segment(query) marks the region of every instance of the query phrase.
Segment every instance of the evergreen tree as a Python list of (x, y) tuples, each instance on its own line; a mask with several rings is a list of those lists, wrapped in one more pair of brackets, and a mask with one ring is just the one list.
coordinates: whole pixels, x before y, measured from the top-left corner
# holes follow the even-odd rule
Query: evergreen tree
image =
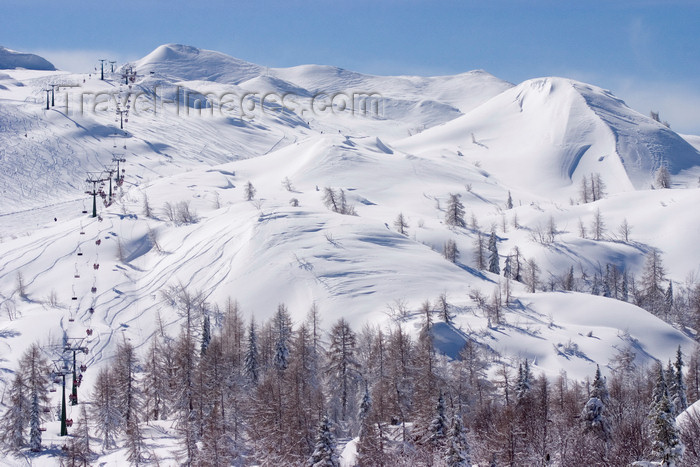
[(622, 277), (621, 291), (620, 300), (627, 302), (629, 299), (628, 272), (625, 270)]
[(529, 393), (531, 389), (531, 385), (532, 377), (527, 359), (526, 359), (524, 363), (519, 365), (518, 375), (515, 388), (517, 400), (520, 401), (524, 399)]
[(470, 450), (466, 435), (460, 416), (456, 414), (455, 415), (452, 420), (452, 425), (449, 433), (447, 453), (445, 459), (448, 467), (471, 467), (471, 463)]
[(211, 339), (210, 319), (208, 315), (205, 315), (203, 319), (202, 329), (201, 346), (201, 354), (203, 355), (205, 354), (210, 343)]
[(517, 246), (513, 248), (512, 263), (512, 279), (519, 282), (523, 282), (522, 273), (522, 267), (520, 251)]
[(483, 237), (481, 233), (482, 232), (478, 232), (475, 241), (474, 245), (475, 251), (474, 250), (475, 265), (478, 270), (482, 270), (486, 268), (485, 255), (485, 247)]
[(435, 408), (434, 417), (429, 424), (427, 442), (430, 449), (435, 453), (441, 452), (444, 448), (449, 429), (445, 413), (445, 400), (441, 391)]
[(445, 214), (445, 222), (448, 226), (457, 227), (466, 227), (464, 216), (465, 212), (464, 207), (460, 200), (460, 194), (449, 194), (449, 198)]
[(676, 356), (676, 360), (674, 366), (675, 380), (672, 386), (671, 397), (671, 401), (675, 407), (677, 414), (683, 411), (688, 407), (688, 403), (686, 394), (687, 390), (683, 373), (683, 369), (684, 363), (682, 357), (682, 353), (680, 345), (679, 345)]
[(489, 258), (489, 272), (496, 274), (500, 274), (499, 257), (497, 246), (497, 241), (496, 237), (495, 232), (492, 231), (489, 238), (488, 249), (490, 253)]
[(254, 317), (251, 320), (249, 327), (247, 347), (244, 360), (244, 370), (247, 380), (254, 385), (258, 384), (259, 375), (258, 350), (256, 328)]
[(513, 202), (512, 198), (511, 193), (512, 192), (508, 191), (508, 197), (506, 203), (506, 209), (512, 209), (513, 207)]
[(591, 289), (591, 294), (594, 295), (600, 295), (600, 284), (601, 282), (598, 273), (594, 273), (593, 282), (592, 280)]
[(251, 201), (255, 198), (256, 190), (253, 185), (250, 181), (248, 181), (245, 188), (245, 198), (247, 201)]
[(284, 370), (288, 367), (289, 361), (289, 341), (291, 337), (292, 326), (291, 323), (291, 318), (284, 304), (280, 304), (276, 314), (273, 319), (273, 324), (275, 335), (275, 343), (274, 366), (279, 370)]
[(674, 303), (673, 281), (669, 281), (669, 285), (665, 293), (664, 298), (664, 310), (667, 317), (672, 311)]
[(409, 226), (406, 221), (402, 213), (399, 213), (394, 223), (394, 225), (398, 232), (402, 235), (407, 235), (407, 230)]
[(606, 442), (610, 439), (611, 433), (609, 422), (605, 413), (607, 405), (610, 399), (605, 380), (602, 378), (599, 366), (597, 367), (590, 396), (581, 413), (581, 419), (584, 425), (584, 431), (593, 433), (600, 439)]
[(307, 467), (339, 467), (340, 465), (336, 451), (336, 443), (335, 438), (332, 433), (329, 418), (324, 415), (318, 427), (315, 448), (313, 453), (306, 463)]
[(575, 284), (574, 269), (573, 264), (569, 269), (567, 273), (564, 278), (563, 284), (563, 289), (567, 291), (572, 291), (574, 288)]
[(610, 264), (606, 264), (606, 271), (605, 276), (603, 282), (603, 296), (606, 297), (610, 297), (612, 296), (610, 280), (611, 273), (610, 272)]
[(652, 401), (650, 409), (650, 414), (653, 414), (656, 408), (660, 403), (663, 397), (666, 397), (668, 400), (668, 390), (667, 386), (664, 372), (663, 367), (659, 362), (657, 365), (657, 376), (656, 381), (654, 387), (652, 391)]
[(505, 257), (505, 262), (503, 270), (503, 276), (507, 279), (513, 279), (513, 273), (511, 263), (511, 256), (509, 255)]
[(652, 450), (663, 467), (675, 467), (681, 459), (684, 451), (684, 447), (679, 434), (672, 411), (671, 405), (665, 393), (657, 404), (656, 404), (652, 420), (652, 427), (653, 439)]

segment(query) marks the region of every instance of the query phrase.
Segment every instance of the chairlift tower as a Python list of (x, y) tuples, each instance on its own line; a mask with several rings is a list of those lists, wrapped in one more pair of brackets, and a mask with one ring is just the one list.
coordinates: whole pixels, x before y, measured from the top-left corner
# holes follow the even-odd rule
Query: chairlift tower
[(133, 68), (132, 66), (125, 66), (122, 73), (122, 77), (125, 81), (124, 80), (124, 84), (128, 85), (130, 81), (132, 83), (134, 83), (135, 82), (137, 73), (136, 72)]
[(49, 110), (49, 96), (51, 91), (52, 90), (47, 88), (44, 90), (46, 93), (46, 110)]
[(55, 88), (57, 88), (61, 85), (57, 84), (49, 84), (50, 87), (51, 85), (51, 107), (54, 107), (55, 105), (55, 98), (54, 100), (55, 94)]
[[(120, 169), (120, 163), (125, 163), (126, 159), (122, 157), (117, 157), (120, 155), (113, 155), (112, 162), (116, 162), (116, 176), (113, 180), (116, 182), (117, 186), (121, 186), (123, 182), (124, 178), (124, 174), (125, 169), (123, 168)], [(110, 192), (111, 190), (111, 179), (110, 181)]]
[(101, 63), (101, 75), (100, 79), (103, 80), (104, 80), (104, 61), (105, 63), (106, 59), (99, 59), (99, 60)]
[(111, 73), (114, 73), (114, 66), (116, 62), (117, 61), (109, 61), (110, 65)]
[(68, 432), (66, 422), (66, 379), (65, 381), (66, 375), (71, 374), (70, 368), (68, 368), (68, 362), (65, 358), (53, 359), (54, 369), (52, 375), (57, 378), (60, 377), (62, 380), (62, 390), (61, 413), (61, 418), (60, 416), (61, 423), (60, 436), (67, 436)]
[(80, 384), (77, 373), (76, 356), (77, 352), (82, 352), (87, 354), (88, 348), (82, 345), (85, 338), (65, 338), (64, 352), (72, 352), (72, 372), (73, 382), (71, 395), (69, 396), (70, 402), (73, 406), (78, 404), (78, 394), (77, 389)]
[(123, 126), (125, 122), (128, 122), (128, 115), (130, 107), (130, 97), (127, 97), (126, 104), (126, 108), (122, 108), (119, 100), (117, 103), (116, 110), (116, 114), (120, 122), (120, 129), (123, 130)]
[(97, 217), (96, 202), (96, 196), (102, 191), (98, 189), (98, 183), (105, 181), (102, 173), (92, 172), (87, 172), (88, 176), (86, 182), (92, 184), (92, 189), (88, 189), (85, 193), (89, 195), (93, 196), (93, 211), (91, 217), (95, 218)]

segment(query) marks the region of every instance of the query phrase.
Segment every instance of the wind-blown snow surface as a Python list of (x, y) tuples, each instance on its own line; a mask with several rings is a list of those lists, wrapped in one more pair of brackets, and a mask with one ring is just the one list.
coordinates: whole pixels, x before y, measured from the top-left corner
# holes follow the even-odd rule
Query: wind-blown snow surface
[[(670, 358), (679, 344), (689, 352), (692, 340), (631, 303), (577, 293), (527, 293), (521, 284), (513, 284), (514, 299), (500, 326), (491, 326), (470, 295), (490, 296), (504, 278), (474, 269), (473, 244), (479, 232), (471, 228), (449, 228), (443, 221), (448, 194), (457, 193), (486, 236), (495, 228), (502, 260), (516, 245), (524, 257), (537, 259), (543, 283), (573, 267), (591, 276), (608, 262), (638, 274), (647, 250), (660, 247), (671, 278), (678, 282), (697, 269), (700, 190), (691, 176), (700, 162), (694, 136), (681, 137), (632, 110), (603, 89), (561, 78), (535, 79), (514, 86), (481, 71), (446, 77), (377, 77), (316, 65), (271, 70), (214, 52), (167, 44), (133, 64), (139, 75), (133, 85), (122, 84), (120, 73), (101, 81), (94, 76), (17, 70), (0, 73), (0, 295), (2, 367), (10, 372), (27, 344), (94, 332), (87, 340), (85, 387), (90, 388), (95, 367), (110, 358), (117, 342), (125, 337), (141, 348), (155, 331), (159, 313), (170, 333), (177, 333), (179, 319), (160, 292), (178, 284), (205, 294), (211, 304), (223, 304), (228, 297), (238, 300), (244, 313), (264, 321), (284, 301), (298, 324), (315, 302), (327, 327), (343, 316), (358, 330), (364, 324), (391, 325), (390, 310), (403, 302), (409, 311), (406, 329), (418, 329), (420, 303), (446, 293), (455, 315), (454, 327), (441, 323), (434, 328), (437, 347), (453, 358), (468, 337), (510, 358), (529, 358), (536, 371), (585, 378), (623, 349), (632, 348), (639, 364)], [(92, 203), (85, 193), (85, 170), (101, 170), (115, 155), (126, 158), (126, 181), (112, 207), (99, 206), (101, 221), (82, 214)], [(594, 203), (576, 204), (581, 177), (600, 172), (610, 196)], [(331, 213), (322, 203), (323, 187), (342, 188), (358, 216)], [(610, 230), (601, 242), (578, 237), (578, 222), (588, 225), (599, 207)], [(181, 226), (167, 220), (162, 207), (188, 201), (199, 221)], [(675, 175), (673, 190), (649, 190), (653, 170), (664, 162)], [(351, 112), (347, 94), (377, 97), (381, 112)], [(124, 132), (114, 120), (115, 102), (130, 93), (133, 100)], [(557, 242), (545, 246), (532, 238), (552, 217), (557, 225)], [(440, 251), (451, 238), (462, 252), (456, 264), (444, 260)], [(620, 241), (614, 232), (624, 218), (633, 227), (630, 242)], [(46, 85), (60, 83), (55, 106), (45, 111)], [(392, 223), (401, 211), (408, 221), (408, 235), (399, 234)], [(244, 201), (244, 186), (251, 180), (257, 192), (255, 201)], [(18, 273), (23, 277), (27, 297), (19, 296)], [(145, 195), (155, 214), (143, 215)], [(510, 190), (515, 209), (503, 209)]]

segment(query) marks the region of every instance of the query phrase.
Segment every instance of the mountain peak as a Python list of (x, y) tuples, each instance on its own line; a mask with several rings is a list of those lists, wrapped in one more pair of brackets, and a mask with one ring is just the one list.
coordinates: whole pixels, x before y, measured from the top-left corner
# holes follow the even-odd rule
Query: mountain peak
[(227, 84), (235, 84), (252, 78), (260, 74), (262, 67), (230, 56), (223, 53), (181, 44), (165, 44), (155, 48), (151, 53), (133, 63), (138, 72), (145, 74), (152, 72), (168, 76), (180, 80), (197, 80), (214, 81)]

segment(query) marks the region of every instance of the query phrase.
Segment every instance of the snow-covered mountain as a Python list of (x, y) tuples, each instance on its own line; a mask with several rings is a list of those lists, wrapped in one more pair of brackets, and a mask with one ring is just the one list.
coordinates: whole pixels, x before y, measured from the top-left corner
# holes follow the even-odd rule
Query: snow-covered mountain
[(0, 46), (0, 69), (16, 69), (37, 70), (54, 71), (57, 69), (49, 61), (35, 54), (25, 53), (16, 51)]
[[(504, 277), (476, 269), (472, 251), (478, 236), (495, 232), (502, 265), (517, 246), (523, 258), (538, 261), (542, 290), (573, 266), (582, 289), (609, 264), (639, 275), (647, 251), (660, 248), (670, 277), (679, 283), (698, 269), (697, 248), (700, 159), (696, 137), (682, 136), (627, 107), (624, 102), (599, 87), (561, 78), (540, 78), (513, 85), (480, 70), (446, 77), (372, 76), (326, 66), (310, 65), (281, 69), (263, 67), (211, 51), (165, 44), (131, 65), (137, 74), (133, 83), (125, 84), (121, 70), (103, 81), (94, 76), (13, 69), (0, 74), (0, 298), (4, 368), (12, 369), (17, 356), (32, 342), (62, 335), (81, 336), (90, 328), (88, 365), (100, 365), (123, 336), (142, 346), (155, 331), (158, 314), (175, 334), (178, 320), (161, 292), (179, 284), (203, 293), (212, 304), (223, 304), (228, 297), (238, 300), (244, 313), (260, 321), (270, 317), (279, 303), (286, 303), (297, 324), (315, 302), (327, 327), (342, 316), (358, 329), (365, 323), (389, 325), (391, 310), (406, 309), (408, 329), (418, 330), (420, 304), (445, 293), (455, 315), (454, 325), (437, 328), (439, 347), (452, 357), (469, 337), (507, 357), (530, 359), (536, 369), (553, 375), (564, 369), (578, 379), (591, 374), (596, 363), (604, 366), (623, 348), (634, 347), (639, 363), (668, 359), (679, 345), (689, 351), (693, 343), (687, 335), (630, 303), (583, 293), (554, 291), (529, 293), (523, 284), (512, 283), (513, 300), (497, 326), (478, 305), (475, 296), (491, 297)], [(86, 196), (85, 171), (100, 171), (116, 156), (125, 158), (125, 182), (114, 205), (99, 207), (101, 222), (82, 213), (91, 210), (92, 200)], [(472, 214), (479, 226), (452, 227), (445, 224), (445, 210), (450, 193), (460, 194), (468, 222)], [(599, 173), (609, 196), (592, 203), (578, 203), (582, 179)], [(340, 215), (323, 206), (324, 188), (342, 189), (358, 215)], [(578, 223), (589, 226), (599, 208), (609, 229), (601, 240), (580, 237)], [(166, 204), (188, 203), (198, 219), (193, 223), (170, 221), (164, 210)], [(663, 165), (672, 173), (673, 190), (651, 190), (655, 171)], [(115, 120), (116, 102), (131, 95), (130, 112), (123, 131)], [(442, 249), (452, 239), (461, 253), (455, 263), (443, 259)], [(551, 218), (557, 227), (552, 243), (536, 238)], [(630, 240), (622, 241), (616, 230), (625, 218), (632, 227)], [(400, 212), (408, 222), (408, 235), (399, 234), (393, 224)], [(54, 106), (46, 110), (47, 85), (58, 84)], [(243, 198), (249, 180), (257, 191), (252, 202)], [(146, 198), (154, 213), (144, 215)], [(515, 207), (505, 209), (509, 192)], [(17, 286), (21, 274), (24, 293)]]

